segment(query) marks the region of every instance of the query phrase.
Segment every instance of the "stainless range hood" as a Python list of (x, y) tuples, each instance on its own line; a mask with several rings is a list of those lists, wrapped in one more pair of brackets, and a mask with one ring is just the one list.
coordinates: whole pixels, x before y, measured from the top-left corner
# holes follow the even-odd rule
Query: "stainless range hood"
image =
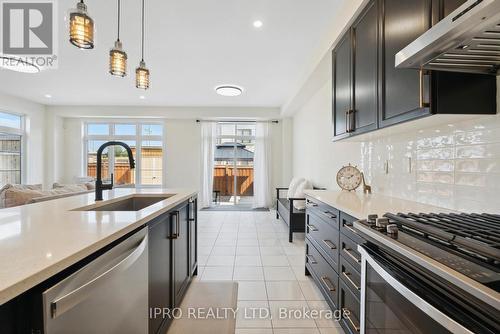
[(460, 7), (395, 55), (395, 64), (397, 68), (410, 68), (462, 72), (482, 73), (495, 75), (500, 73), (500, 0), (468, 0)]

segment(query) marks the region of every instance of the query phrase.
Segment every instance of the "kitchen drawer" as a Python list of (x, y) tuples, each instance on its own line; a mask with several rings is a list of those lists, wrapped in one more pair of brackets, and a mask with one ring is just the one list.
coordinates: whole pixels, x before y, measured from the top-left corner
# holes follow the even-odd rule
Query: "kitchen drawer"
[(333, 269), (309, 240), (306, 240), (306, 266), (318, 286), (326, 298), (330, 300), (336, 308), (338, 300), (338, 281), (339, 281), (337, 272)]
[(313, 214), (307, 213), (306, 216), (306, 236), (316, 242), (319, 247), (325, 253), (325, 257), (332, 267), (336, 269), (338, 268), (339, 248), (339, 231), (335, 229), (329, 224), (324, 221)]
[(306, 201), (306, 212), (314, 214), (324, 220), (334, 228), (338, 230), (339, 228), (339, 212), (338, 210), (312, 198), (308, 197)]
[(340, 255), (359, 272), (361, 271), (361, 256), (357, 250), (357, 243), (341, 233), (340, 236)]
[(340, 263), (339, 268), (339, 278), (344, 282), (346, 286), (348, 286), (358, 299), (360, 297), (361, 283), (361, 276), (359, 272), (342, 256), (341, 256), (339, 260)]
[(346, 285), (344, 282), (340, 281), (339, 284), (339, 308), (342, 314), (341, 323), (346, 333), (355, 334), (360, 333), (360, 301), (352, 292)]
[(364, 241), (363, 239), (353, 227), (353, 222), (359, 220), (342, 212), (340, 214), (340, 229), (343, 234), (347, 236), (352, 240), (361, 245)]

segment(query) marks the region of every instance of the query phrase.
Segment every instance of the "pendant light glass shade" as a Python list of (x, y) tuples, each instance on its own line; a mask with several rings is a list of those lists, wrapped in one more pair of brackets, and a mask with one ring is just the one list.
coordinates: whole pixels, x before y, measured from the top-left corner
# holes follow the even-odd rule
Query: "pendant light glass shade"
[(145, 9), (144, 0), (142, 0), (142, 25), (141, 48), (142, 58), (138, 68), (136, 68), (136, 87), (140, 89), (144, 89), (145, 90), (149, 88), (150, 84), (150, 71), (146, 67), (144, 59), (144, 43)]
[(81, 49), (94, 49), (94, 23), (93, 19), (89, 17), (87, 11), (87, 7), (82, 1), (77, 4), (77, 9), (70, 13), (69, 28), (70, 32), (70, 43)]
[(144, 89), (145, 90), (149, 88), (150, 82), (150, 74), (149, 69), (146, 68), (146, 65), (144, 61), (141, 61), (139, 66), (136, 70), (136, 87), (140, 89)]
[(115, 42), (114, 46), (110, 51), (109, 69), (109, 73), (114, 76), (125, 77), (127, 74), (127, 54), (123, 50), (122, 43), (120, 40), (120, 10), (121, 0), (118, 0), (117, 12), (117, 39)]
[(116, 76), (125, 77), (127, 74), (127, 54), (122, 49), (122, 43), (116, 40), (114, 48), (110, 51), (110, 55), (109, 66), (110, 66), (109, 71), (110, 74)]

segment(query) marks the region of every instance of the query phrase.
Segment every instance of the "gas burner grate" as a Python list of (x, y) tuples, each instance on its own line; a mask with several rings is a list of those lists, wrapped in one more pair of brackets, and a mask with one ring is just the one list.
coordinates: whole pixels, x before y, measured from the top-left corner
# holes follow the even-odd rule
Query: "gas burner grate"
[(403, 213), (393, 214), (388, 213), (385, 216), (402, 228), (409, 230), (422, 236), (439, 242), (459, 252), (473, 256), (487, 262), (493, 263), (496, 265), (500, 265), (500, 215), (488, 214), (436, 214), (432, 213), (428, 214)]

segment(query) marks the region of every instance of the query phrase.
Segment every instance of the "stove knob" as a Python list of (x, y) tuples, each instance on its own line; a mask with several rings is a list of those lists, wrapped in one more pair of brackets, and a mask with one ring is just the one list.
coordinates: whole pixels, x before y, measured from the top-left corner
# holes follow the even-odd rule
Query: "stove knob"
[(379, 217), (378, 216), (377, 214), (371, 214), (369, 215), (368, 216), (368, 220), (375, 220)]
[(398, 231), (398, 226), (395, 224), (390, 224), (388, 225), (387, 225), (386, 229), (388, 234), (393, 235), (397, 235)]
[(384, 217), (380, 218), (377, 218), (376, 221), (376, 225), (377, 227), (381, 227), (385, 228), (389, 223), (389, 219)]

